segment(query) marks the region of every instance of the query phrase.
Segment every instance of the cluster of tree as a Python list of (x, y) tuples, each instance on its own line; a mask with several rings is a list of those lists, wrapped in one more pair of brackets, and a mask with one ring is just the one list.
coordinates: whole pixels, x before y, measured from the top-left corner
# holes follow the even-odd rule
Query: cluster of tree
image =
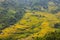
[[(23, 8), (26, 9), (39, 11), (48, 11), (46, 12), (57, 13), (59, 10), (60, 12), (60, 7), (59, 9), (60, 5), (59, 7), (60, 2), (60, 0), (56, 1), (58, 0), (17, 0), (18, 3), (19, 1), (19, 6), (24, 5)], [(57, 5), (58, 8), (55, 10), (51, 9), (53, 10), (48, 9), (50, 8), (48, 7), (52, 5), (53, 7), (55, 5), (56, 8)], [(54, 4), (49, 5), (49, 2), (53, 2)], [(49, 11), (49, 10), (50, 10), (51, 11)], [(55, 9), (55, 8), (54, 8), (54, 9)]]
[(4, 0), (6, 1), (0, 2), (0, 29), (4, 29), (4, 28), (14, 24), (15, 23), (22, 18), (25, 12), (26, 11), (22, 8), (24, 7), (16, 6), (18, 5), (15, 1), (11, 0)]

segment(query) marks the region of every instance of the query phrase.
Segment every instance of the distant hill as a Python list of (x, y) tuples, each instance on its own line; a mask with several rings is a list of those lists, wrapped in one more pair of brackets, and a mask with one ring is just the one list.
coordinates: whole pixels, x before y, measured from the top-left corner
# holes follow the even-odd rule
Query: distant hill
[(5, 0), (0, 0), (0, 2), (3, 2)]

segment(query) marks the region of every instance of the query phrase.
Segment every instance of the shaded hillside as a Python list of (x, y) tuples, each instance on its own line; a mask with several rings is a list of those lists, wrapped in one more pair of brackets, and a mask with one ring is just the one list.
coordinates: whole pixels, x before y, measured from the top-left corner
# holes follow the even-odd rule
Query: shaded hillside
[(4, 1), (0, 3), (0, 30), (5, 28), (6, 27), (7, 27), (14, 24), (23, 17), (23, 16), (25, 12), (25, 10), (21, 8), (18, 8), (20, 7), (15, 5), (17, 5), (16, 2), (12, 1), (14, 2), (12, 3), (11, 4), (12, 0), (11, 2), (9, 1)]

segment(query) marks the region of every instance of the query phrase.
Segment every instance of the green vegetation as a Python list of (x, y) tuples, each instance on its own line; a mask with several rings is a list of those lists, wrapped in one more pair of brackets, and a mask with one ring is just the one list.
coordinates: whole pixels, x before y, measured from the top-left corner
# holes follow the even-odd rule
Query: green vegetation
[[(0, 30), (5, 28), (6, 27), (7, 27), (14, 24), (23, 17), (23, 16), (25, 12), (22, 8), (18, 8), (17, 6), (13, 6), (13, 5), (17, 5), (18, 4), (12, 4), (15, 3), (14, 1), (11, 5), (11, 3), (8, 2), (10, 1), (5, 0), (7, 1), (0, 2), (1, 3), (0, 6)], [(17, 9), (16, 10), (16, 8), (17, 8)], [(23, 10), (23, 11), (22, 12), (22, 10)], [(18, 18), (17, 19), (17, 17), (18, 17)]]
[(56, 1), (57, 0), (6, 0), (4, 1), (0, 1), (0, 40), (60, 40), (60, 0)]

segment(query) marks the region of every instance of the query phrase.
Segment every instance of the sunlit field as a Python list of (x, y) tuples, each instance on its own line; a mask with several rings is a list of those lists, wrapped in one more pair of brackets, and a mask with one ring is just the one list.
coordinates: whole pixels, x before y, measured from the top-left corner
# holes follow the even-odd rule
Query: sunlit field
[(0, 40), (60, 40), (60, 0), (0, 0)]

